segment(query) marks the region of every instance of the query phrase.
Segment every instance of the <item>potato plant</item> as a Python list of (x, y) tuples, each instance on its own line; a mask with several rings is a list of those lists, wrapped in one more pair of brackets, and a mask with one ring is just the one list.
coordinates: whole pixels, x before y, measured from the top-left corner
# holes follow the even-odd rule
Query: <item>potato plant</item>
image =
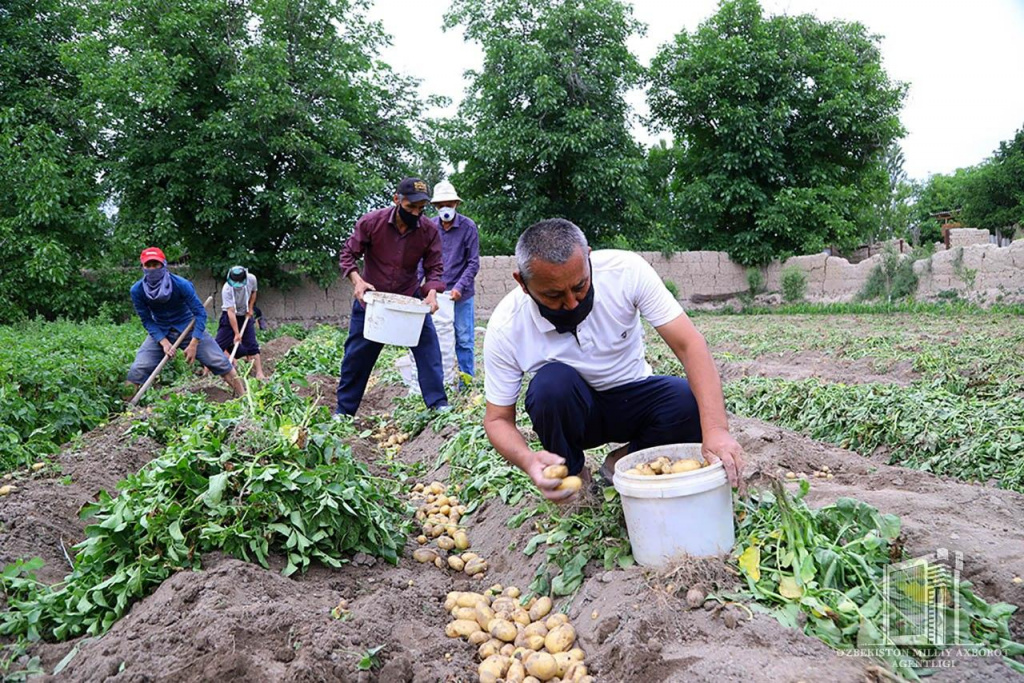
[(8, 607), (0, 616), (0, 634), (61, 640), (83, 634), (103, 634), (138, 599), (146, 595), (175, 570), (200, 567), (201, 554), (215, 550), (268, 567), (272, 553), (286, 557), (285, 575), (304, 570), (315, 560), (334, 567), (342, 566), (349, 554), (359, 551), (375, 555), (395, 564), (410, 526), (408, 505), (400, 499), (396, 481), (372, 477), (364, 465), (354, 460), (342, 439), (352, 435), (351, 422), (332, 420), (326, 408), (319, 408), (293, 391), (285, 372), (266, 384), (252, 383), (246, 399), (211, 405), (193, 397), (156, 406), (149, 426), (140, 424), (138, 431), (150, 430), (168, 443), (164, 453), (121, 483), (116, 497), (104, 493), (81, 513), (91, 519), (83, 540), (75, 546), (74, 569), (61, 584), (50, 587), (33, 581), (33, 562), (10, 565), (0, 578)]

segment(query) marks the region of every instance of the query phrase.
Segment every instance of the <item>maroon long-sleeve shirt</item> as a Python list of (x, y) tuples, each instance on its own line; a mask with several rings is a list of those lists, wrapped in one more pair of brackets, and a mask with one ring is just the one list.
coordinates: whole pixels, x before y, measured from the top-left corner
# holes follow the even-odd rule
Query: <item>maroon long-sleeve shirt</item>
[(395, 225), (398, 220), (396, 207), (392, 206), (370, 212), (358, 219), (353, 233), (342, 247), (339, 258), (342, 276), (347, 278), (352, 271), (357, 269), (357, 261), (362, 255), (364, 263), (361, 277), (379, 291), (414, 296), (418, 285), (417, 266), (422, 258), (426, 280), (420, 291), (424, 297), (432, 288), (439, 293), (444, 291), (442, 251), (441, 242), (437, 226), (431, 219), (421, 215), (416, 227), (401, 234)]

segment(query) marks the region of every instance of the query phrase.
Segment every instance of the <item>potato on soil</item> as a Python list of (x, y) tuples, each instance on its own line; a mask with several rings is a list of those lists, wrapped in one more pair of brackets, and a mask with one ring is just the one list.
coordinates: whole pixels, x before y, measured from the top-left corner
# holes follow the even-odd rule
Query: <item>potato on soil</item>
[(470, 576), (475, 576), (488, 570), (488, 565), (486, 561), (481, 558), (476, 558), (466, 563), (464, 570), (465, 573)]
[(478, 656), (483, 660), (484, 660), (491, 656), (498, 654), (502, 643), (496, 639), (491, 638), (479, 646), (478, 651)]
[(437, 546), (446, 551), (452, 550), (455, 546), (455, 542), (450, 538), (446, 536), (443, 536), (437, 539)]
[(481, 683), (496, 683), (504, 674), (508, 667), (508, 658), (500, 655), (492, 655), (484, 660), (480, 665), (478, 669), (479, 678)]
[(457, 596), (456, 601), (457, 605), (461, 607), (475, 607), (478, 603), (482, 601), (487, 605), (487, 601), (486, 597), (478, 593), (472, 592), (462, 592)]
[(505, 675), (505, 683), (524, 683), (526, 676), (525, 666), (523, 664), (520, 660), (513, 658)]
[(418, 562), (425, 563), (434, 562), (438, 555), (436, 551), (430, 548), (417, 548), (413, 553), (413, 558)]
[(541, 681), (548, 681), (557, 675), (557, 664), (553, 656), (546, 652), (538, 652), (533, 655), (525, 662), (525, 666), (528, 673)]
[(472, 634), (481, 630), (476, 621), (463, 619), (459, 619), (449, 623), (446, 627), (446, 635), (449, 637), (468, 637)]
[(467, 550), (470, 546), (468, 534), (464, 531), (459, 530), (454, 536), (454, 546), (460, 550)]
[(459, 556), (452, 555), (447, 558), (447, 563), (449, 567), (453, 570), (458, 572), (464, 570), (465, 564), (463, 560)]
[(572, 646), (576, 637), (575, 629), (569, 624), (561, 624), (549, 632), (545, 639), (545, 648), (552, 654), (567, 652)]
[(537, 599), (536, 603), (529, 609), (529, 615), (532, 621), (536, 621), (548, 615), (552, 608), (552, 599), (546, 596), (544, 596)]
[(470, 644), (478, 647), (492, 638), (486, 631), (477, 631), (469, 635), (468, 640)]
[(544, 623), (549, 631), (552, 630), (558, 626), (569, 623), (569, 619), (566, 614), (560, 612), (549, 615)]

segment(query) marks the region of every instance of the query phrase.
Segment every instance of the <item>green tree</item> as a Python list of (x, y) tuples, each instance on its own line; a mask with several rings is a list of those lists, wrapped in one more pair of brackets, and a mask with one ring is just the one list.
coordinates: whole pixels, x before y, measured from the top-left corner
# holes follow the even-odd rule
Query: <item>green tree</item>
[(325, 284), (336, 276), (335, 254), (358, 214), (385, 199), (414, 156), (409, 123), (417, 109), (411, 85), (375, 57), (387, 37), (380, 25), (366, 20), (364, 0), (106, 0), (98, 4), (80, 0), (87, 9), (82, 41), (73, 54), (87, 91), (99, 105), (95, 113), (107, 134), (103, 142), (107, 188), (118, 208), (117, 225), (123, 240), (176, 246), (192, 265), (220, 269), (241, 260), (274, 281), (282, 264), (292, 264)]
[(102, 198), (96, 179), (95, 131), (81, 105), (79, 80), (66, 68), (59, 51), (74, 37), (77, 14), (61, 0), (7, 0), (0, 8), (0, 322), (7, 322), (27, 314), (79, 316), (89, 312), (80, 269), (89, 266), (99, 253), (107, 222), (100, 210)]
[(625, 91), (642, 82), (643, 70), (626, 45), (627, 39), (644, 31), (625, 4), (616, 0), (455, 0), (445, 20), (448, 28), (463, 24), (467, 38), (481, 43), (484, 53), (483, 71), (475, 73), (452, 130), (465, 134), (448, 136), (448, 156), (458, 171), (453, 180), (462, 194), (472, 201), (478, 216), (485, 217), (483, 249), (509, 249), (523, 229), (539, 219), (558, 215), (578, 223), (595, 245), (611, 244), (617, 235), (630, 243), (651, 224), (645, 212), (647, 201), (643, 150), (631, 137)]
[(872, 205), (871, 230), (868, 241), (909, 238), (914, 209), (913, 205), (914, 185), (908, 178), (904, 168), (904, 155), (899, 145), (894, 142), (887, 148), (882, 161), (888, 182), (880, 187)]
[(877, 40), (861, 24), (839, 21), (823, 22), (810, 15), (764, 17), (757, 0), (725, 0), (716, 14), (691, 33), (684, 31), (660, 50), (652, 65), (649, 99), (653, 119), (671, 130), (681, 150), (673, 201), (689, 245), (724, 250), (742, 264), (760, 264), (787, 254), (817, 251), (831, 244), (846, 247), (859, 239), (869, 225), (865, 206), (886, 181), (881, 161), (885, 149), (904, 132), (897, 116), (906, 90), (903, 84), (891, 81), (882, 67)]
[(969, 186), (972, 181), (972, 176), (978, 172), (976, 167), (956, 169), (952, 175), (936, 174), (929, 176), (927, 180), (917, 188), (913, 209), (913, 218), (915, 222), (916, 241), (924, 244), (928, 244), (942, 240), (941, 227), (942, 222), (933, 215), (942, 212), (951, 212), (954, 221), (959, 221), (970, 191)]
[(1005, 236), (1012, 236), (1015, 229), (1024, 223), (1024, 129), (1020, 129), (1012, 140), (1002, 142), (992, 157), (975, 169), (967, 183), (963, 209), (963, 223), (971, 227), (986, 228)]

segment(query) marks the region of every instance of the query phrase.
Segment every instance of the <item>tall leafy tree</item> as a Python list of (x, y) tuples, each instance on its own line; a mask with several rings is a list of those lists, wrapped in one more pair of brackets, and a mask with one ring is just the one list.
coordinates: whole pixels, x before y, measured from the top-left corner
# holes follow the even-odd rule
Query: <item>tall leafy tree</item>
[(954, 221), (959, 224), (973, 181), (973, 177), (977, 172), (977, 166), (958, 169), (952, 174), (934, 174), (918, 187), (913, 207), (914, 229), (917, 241), (928, 243), (942, 240), (942, 222), (933, 216), (941, 212), (950, 212)]
[(904, 155), (899, 145), (894, 142), (887, 149), (882, 159), (883, 168), (888, 182), (880, 187), (871, 209), (873, 213), (868, 237), (870, 241), (909, 237), (911, 224), (913, 220), (913, 197), (915, 189), (904, 169)]
[(97, 182), (97, 157), (92, 143), (96, 133), (81, 109), (80, 82), (61, 60), (61, 48), (74, 39), (77, 14), (61, 0), (8, 0), (0, 6), (0, 323), (26, 315), (80, 315), (86, 311), (88, 298), (81, 286), (80, 268), (89, 266), (99, 252), (107, 222), (99, 209), (102, 197)]
[(416, 110), (412, 85), (375, 58), (387, 38), (380, 26), (366, 20), (364, 0), (106, 0), (98, 4), (81, 0), (87, 9), (84, 37), (74, 55), (88, 93), (99, 103), (95, 114), (104, 125), (107, 186), (117, 208), (118, 232), (137, 243), (175, 244), (193, 265), (220, 268), (239, 260), (273, 277), (288, 263), (326, 283), (336, 274), (334, 256), (357, 214), (385, 198), (411, 158), (412, 136), (408, 125)]
[(644, 31), (625, 3), (613, 0), (454, 0), (446, 19), (447, 27), (463, 24), (467, 38), (479, 42), (484, 50), (483, 70), (474, 74), (453, 129), (463, 134), (450, 135), (447, 144), (450, 159), (459, 171), (454, 179), (461, 194), (471, 201), (485, 233), (484, 249), (507, 251), (523, 229), (542, 217), (561, 216), (578, 223), (596, 245), (611, 243), (617, 235), (629, 239), (649, 226), (643, 151), (630, 134), (630, 111), (623, 94), (642, 81), (643, 70), (626, 45), (628, 38)]
[(810, 15), (765, 17), (757, 0), (724, 0), (715, 14), (692, 33), (684, 31), (660, 50), (653, 63), (649, 101), (654, 119), (672, 131), (681, 150), (673, 201), (689, 245), (724, 250), (740, 263), (757, 264), (788, 253), (817, 251), (831, 244), (843, 246), (858, 240), (869, 224), (864, 208), (887, 181), (881, 162), (885, 149), (903, 133), (898, 114), (906, 86), (890, 80), (882, 67), (877, 39), (860, 24), (840, 21), (823, 22)]
[(1020, 129), (1011, 140), (1001, 142), (992, 157), (978, 167), (968, 180), (965, 194), (962, 220), (966, 226), (991, 229), (1004, 236), (1012, 236), (1016, 228), (1024, 225), (1024, 129)]

